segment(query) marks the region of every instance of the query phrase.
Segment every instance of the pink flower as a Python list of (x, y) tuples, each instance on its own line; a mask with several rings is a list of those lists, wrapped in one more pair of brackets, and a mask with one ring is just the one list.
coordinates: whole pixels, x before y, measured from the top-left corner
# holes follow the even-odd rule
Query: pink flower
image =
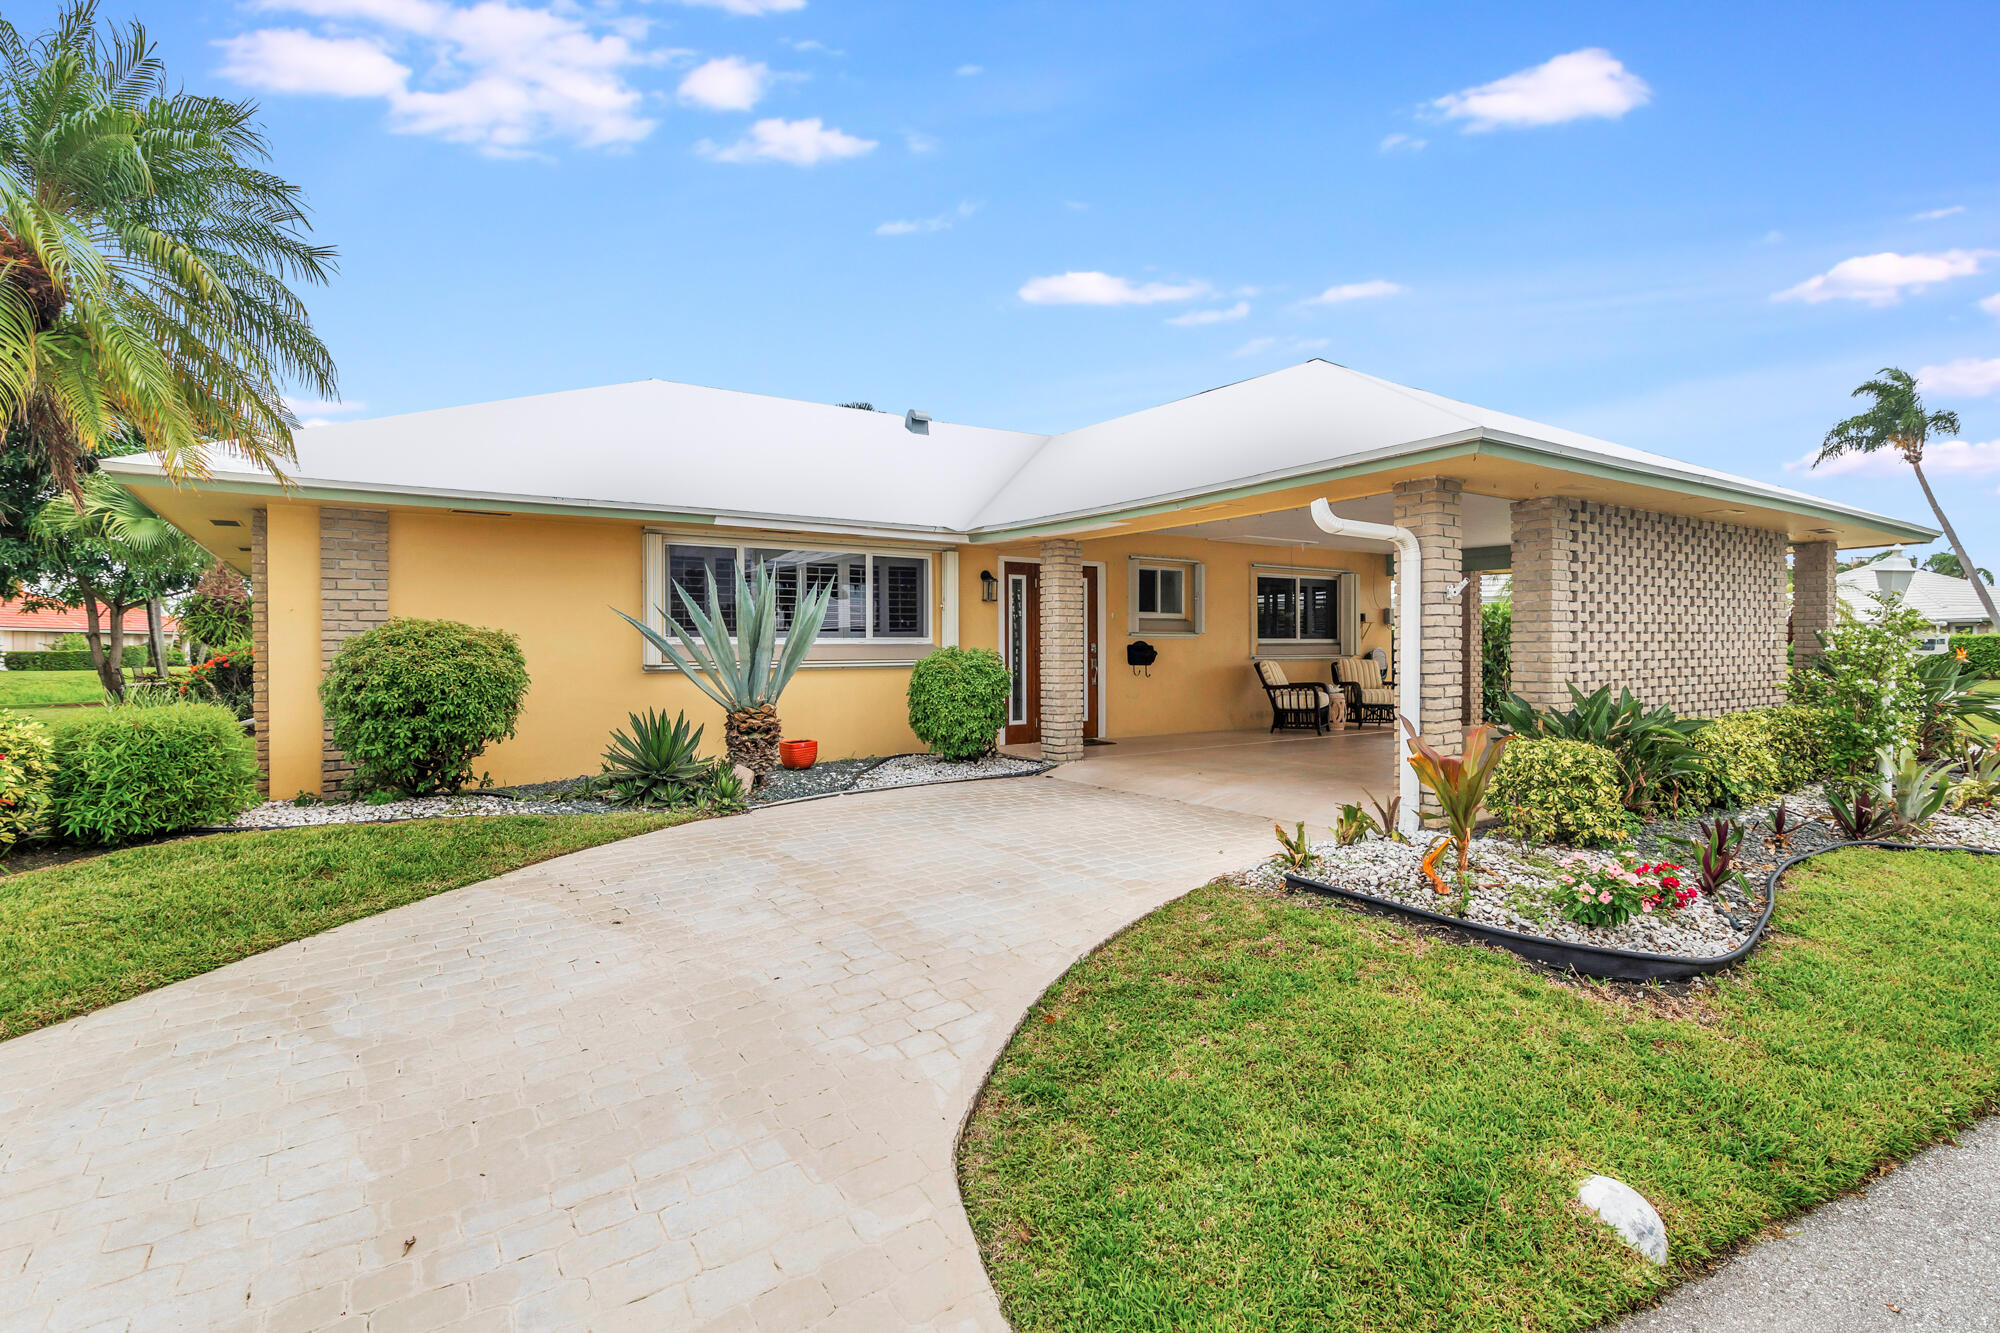
[(1613, 896), (1609, 889), (1599, 894), (1599, 900), (1601, 903), (1608, 904), (1612, 902)]

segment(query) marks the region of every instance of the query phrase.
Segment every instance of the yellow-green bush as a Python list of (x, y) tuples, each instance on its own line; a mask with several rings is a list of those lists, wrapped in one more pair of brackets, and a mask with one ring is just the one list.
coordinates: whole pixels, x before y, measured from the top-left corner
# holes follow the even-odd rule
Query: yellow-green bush
[(1722, 806), (1734, 807), (1764, 802), (1783, 790), (1784, 773), (1775, 751), (1774, 730), (1770, 710), (1754, 710), (1723, 715), (1708, 722), (1694, 738), (1695, 750), (1709, 762), (1710, 772), (1687, 781), (1685, 803), (1696, 811)]
[(39, 833), (50, 801), (49, 785), (54, 772), (53, 742), (42, 724), (0, 712), (0, 852), (25, 837)]
[(1486, 801), (1510, 834), (1529, 841), (1578, 846), (1603, 846), (1623, 840), (1629, 834), (1629, 819), (1623, 807), (1617, 759), (1611, 750), (1579, 741), (1516, 735), (1509, 740), (1494, 773)]

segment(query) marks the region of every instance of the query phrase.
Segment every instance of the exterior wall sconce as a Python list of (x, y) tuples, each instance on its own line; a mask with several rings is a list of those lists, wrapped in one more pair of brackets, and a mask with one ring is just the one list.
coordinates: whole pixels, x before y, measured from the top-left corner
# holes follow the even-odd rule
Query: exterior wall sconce
[(980, 574), (981, 592), (981, 600), (985, 603), (996, 603), (998, 599), (998, 580), (992, 572), (987, 570), (982, 570)]

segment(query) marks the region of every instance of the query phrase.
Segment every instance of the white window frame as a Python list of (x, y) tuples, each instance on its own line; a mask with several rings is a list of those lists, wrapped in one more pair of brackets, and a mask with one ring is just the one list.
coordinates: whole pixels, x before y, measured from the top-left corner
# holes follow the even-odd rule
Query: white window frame
[[(899, 549), (842, 543), (837, 540), (815, 542), (812, 548), (839, 555), (864, 558), (866, 571), (862, 594), (867, 611), (864, 635), (817, 638), (803, 665), (868, 667), (912, 665), (916, 657), (818, 656), (828, 650), (907, 646), (928, 648), (936, 642), (939, 623), (937, 551), (930, 549)], [(737, 567), (747, 573), (746, 552), (790, 545), (803, 548), (801, 541), (780, 534), (765, 540), (720, 540), (713, 534), (648, 530), (645, 534), (643, 580), (645, 601), (643, 620), (655, 630), (668, 634), (665, 616), (668, 592), (669, 547), (679, 545), (734, 550)], [(919, 636), (876, 635), (874, 621), (875, 559), (886, 558), (921, 561), (924, 569), (924, 586), (920, 599), (928, 630)], [(646, 669), (675, 670), (672, 663), (642, 635), (642, 664)], [(787, 640), (788, 632), (776, 635), (778, 643)]]
[[(1250, 567), (1249, 605), (1250, 633), (1254, 656), (1320, 658), (1347, 655), (1359, 644), (1358, 601), (1358, 577), (1353, 570), (1259, 564)], [(1335, 637), (1330, 639), (1308, 638), (1263, 638), (1258, 623), (1258, 582), (1266, 578), (1335, 582), (1337, 599)]]
[[(1127, 602), (1128, 637), (1167, 638), (1196, 637), (1205, 632), (1205, 567), (1203, 562), (1182, 557), (1133, 554), (1128, 557)], [(1139, 612), (1139, 586), (1141, 570), (1174, 570), (1183, 573), (1183, 615), (1171, 616)]]

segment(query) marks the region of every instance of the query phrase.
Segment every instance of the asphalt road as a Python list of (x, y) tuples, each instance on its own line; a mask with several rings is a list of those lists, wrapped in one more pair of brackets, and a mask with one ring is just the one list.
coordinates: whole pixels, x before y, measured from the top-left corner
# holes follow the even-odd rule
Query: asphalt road
[(1603, 1333), (1871, 1333), (1886, 1330), (2000, 1330), (2000, 1116), (1962, 1135), (1957, 1145), (1935, 1147), (1855, 1196), (1840, 1199), (1788, 1225), (1785, 1235), (1747, 1250), (1701, 1281), (1679, 1288), (1652, 1309), (1606, 1329)]

